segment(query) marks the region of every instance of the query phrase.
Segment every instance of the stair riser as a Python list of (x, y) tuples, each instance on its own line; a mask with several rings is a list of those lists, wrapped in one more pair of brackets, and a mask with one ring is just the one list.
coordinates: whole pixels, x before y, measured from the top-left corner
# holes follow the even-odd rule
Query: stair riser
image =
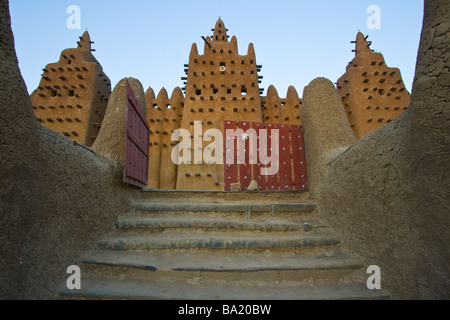
[(212, 283), (187, 284), (182, 282), (161, 280), (155, 281), (130, 280), (91, 278), (86, 277), (82, 279), (81, 290), (69, 290), (63, 285), (59, 291), (62, 297), (68, 299), (129, 299), (188, 300), (293, 300), (341, 300), (356, 299), (360, 300), (377, 299), (388, 299), (389, 295), (379, 290), (369, 290), (365, 283), (347, 284), (340, 282), (329, 284), (320, 284), (312, 285), (308, 283), (304, 285), (286, 286), (275, 285), (261, 286), (249, 286), (220, 284)]
[(264, 286), (268, 285), (281, 286), (291, 286), (304, 284), (331, 283), (338, 281), (352, 273), (354, 268), (337, 269), (309, 270), (283, 270), (235, 271), (200, 271), (178, 270), (169, 270), (165, 271), (161, 270), (152, 271), (135, 268), (120, 267), (105, 265), (84, 264), (82, 268), (82, 275), (88, 277), (95, 277), (109, 279), (125, 279), (163, 281), (174, 281), (189, 284), (203, 284), (207, 283), (228, 284), (243, 286)]
[(208, 192), (180, 191), (145, 191), (140, 194), (142, 196), (142, 200), (149, 200), (153, 201), (157, 200), (173, 202), (174, 200), (179, 201), (226, 201), (230, 202), (237, 201), (306, 201), (310, 199), (310, 195), (309, 192), (300, 191), (286, 192), (218, 192), (214, 191)]
[(303, 247), (308, 248), (319, 246), (332, 246), (337, 245), (341, 242), (337, 239), (329, 238), (331, 239), (310, 239), (288, 240), (251, 241), (249, 242), (241, 240), (229, 241), (222, 241), (219, 239), (212, 239), (209, 241), (204, 241), (197, 239), (193, 239), (177, 241), (113, 241), (103, 240), (99, 241), (99, 246), (101, 249), (114, 250), (138, 250), (161, 249), (190, 249), (194, 248), (211, 249), (266, 249), (289, 248)]
[(315, 204), (275, 204), (272, 210), (272, 204), (254, 204), (249, 207), (248, 203), (196, 203), (192, 200), (191, 202), (182, 204), (174, 202), (170, 203), (154, 203), (150, 202), (142, 203), (134, 203), (133, 208), (138, 211), (142, 211), (152, 213), (164, 212), (167, 213), (177, 213), (181, 214), (186, 213), (204, 213), (219, 214), (256, 215), (283, 216), (289, 213), (299, 215), (314, 212), (316, 208)]
[(221, 254), (244, 255), (246, 256), (254, 254), (265, 254), (269, 256), (275, 254), (294, 255), (300, 257), (305, 254), (310, 255), (324, 255), (331, 250), (339, 249), (340, 245), (334, 245), (330, 246), (300, 247), (287, 247), (267, 249), (243, 248), (238, 249), (208, 248), (184, 248), (162, 249), (131, 250), (129, 251), (123, 250), (111, 252), (124, 253), (130, 252), (139, 253), (144, 253), (150, 256), (155, 255), (167, 255), (171, 256), (182, 255), (188, 255), (193, 257), (197, 254)]
[(180, 218), (180, 220), (187, 216), (196, 216), (200, 218), (217, 218), (218, 220), (229, 219), (239, 219), (251, 221), (280, 219), (284, 221), (290, 221), (295, 222), (307, 220), (316, 218), (316, 214), (315, 210), (311, 212), (297, 213), (299, 212), (276, 212), (273, 216), (271, 212), (253, 212), (249, 213), (248, 210), (240, 212), (237, 211), (233, 212), (200, 211), (154, 211), (148, 210), (140, 211), (138, 210), (133, 212), (129, 212), (128, 216), (158, 217), (176, 216)]
[[(156, 224), (140, 223), (117, 223), (116, 228), (121, 232), (125, 232), (129, 231), (136, 232), (136, 231), (148, 233), (155, 233), (167, 231), (173, 231), (177, 230), (182, 231), (205, 232), (232, 232), (234, 231), (241, 232), (306, 232), (305, 227), (292, 225), (271, 225), (263, 226), (241, 225), (213, 224), (199, 224), (177, 223), (160, 223)], [(307, 232), (314, 232), (312, 230)]]
[(210, 233), (220, 237), (221, 234), (231, 236), (229, 235), (237, 234), (241, 235), (248, 234), (265, 234), (269, 235), (273, 233), (283, 232), (292, 233), (302, 234), (307, 235), (313, 233), (314, 231), (305, 232), (304, 230), (288, 230), (284, 231), (280, 229), (266, 230), (233, 229), (227, 228), (222, 229), (220, 228), (166, 228), (162, 229), (154, 228), (133, 228), (129, 229), (117, 229), (116, 235), (122, 235), (126, 236), (127, 234), (140, 235), (138, 234), (147, 235), (153, 235), (155, 236), (169, 232), (191, 233), (200, 235)]

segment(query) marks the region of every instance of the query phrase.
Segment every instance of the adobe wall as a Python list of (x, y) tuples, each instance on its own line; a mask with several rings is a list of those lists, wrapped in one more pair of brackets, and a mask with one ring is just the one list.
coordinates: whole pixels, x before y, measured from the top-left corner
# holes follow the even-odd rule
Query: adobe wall
[(301, 117), (305, 132), (304, 135), (308, 184), (310, 192), (318, 201), (322, 198), (322, 190), (325, 184), (326, 173), (328, 173), (329, 163), (352, 146), (356, 139), (347, 119), (336, 90), (333, 84), (328, 80), (324, 78), (316, 78), (304, 89)]
[[(190, 132), (194, 140), (202, 139), (205, 132), (210, 129), (217, 129), (223, 132), (224, 128), (224, 120), (256, 122), (262, 122), (262, 115), (259, 84), (261, 78), (258, 74), (260, 68), (257, 64), (253, 44), (249, 44), (247, 54), (239, 55), (237, 39), (234, 35), (228, 42), (227, 29), (220, 18), (215, 25), (213, 36), (205, 38), (204, 53), (199, 55), (196, 44), (192, 45), (187, 70), (185, 104), (181, 126)], [(192, 163), (179, 165), (176, 184), (177, 189), (204, 190), (224, 191), (224, 164), (206, 164), (204, 161), (192, 158)], [(200, 135), (194, 136), (194, 121), (202, 121), (202, 131)], [(203, 141), (197, 146), (193, 146), (193, 150), (204, 150), (211, 143)]]
[[(425, 15), (410, 108), (392, 122), (368, 134), (356, 142), (344, 153), (332, 155), (333, 149), (312, 149), (305, 140), (307, 150), (328, 161), (323, 167), (324, 173), (315, 189), (319, 210), (319, 215), (343, 235), (345, 246), (361, 257), (366, 266), (376, 264), (382, 269), (382, 288), (387, 289), (395, 299), (448, 299), (450, 295), (449, 243), (450, 181), (450, 95), (449, 53), (447, 49), (450, 32), (450, 3), (444, 0), (425, 1)], [(312, 106), (310, 102), (325, 94), (337, 94), (328, 87), (317, 93), (312, 92), (317, 83), (315, 79), (311, 86), (305, 87), (302, 117), (306, 132), (321, 128), (308, 126), (308, 119), (304, 117)], [(322, 113), (326, 113), (329, 103), (321, 104)]]
[(300, 125), (302, 124), (300, 115), (301, 111), (302, 99), (299, 98), (296, 90), (293, 86), (289, 86), (287, 94), (285, 99), (280, 98), (276, 89), (272, 84), (268, 88), (266, 96), (261, 98), (263, 113), (263, 122), (268, 123), (279, 123), (293, 125)]
[(358, 32), (355, 43), (355, 57), (349, 64), (346, 69), (346, 73), (337, 81), (337, 88), (345, 111), (349, 122), (357, 138), (359, 139), (366, 134), (390, 122), (407, 109), (410, 104), (410, 95), (404, 85), (400, 70), (396, 68), (387, 67), (383, 54), (371, 51), (369, 43), (361, 32)]
[(42, 125), (55, 131), (77, 142), (90, 147), (96, 139), (103, 120), (111, 90), (110, 80), (104, 73), (103, 68), (91, 53), (91, 40), (87, 30), (80, 39), (76, 48), (67, 49), (62, 52), (58, 62), (49, 64), (43, 69), (43, 74), (39, 86), (31, 95), (32, 105), (38, 121)]
[(110, 97), (103, 122), (97, 138), (92, 147), (93, 150), (102, 155), (112, 160), (123, 167), (125, 159), (125, 136), (127, 113), (127, 107), (126, 103), (127, 99), (126, 90), (126, 82), (128, 81), (144, 115), (146, 115), (147, 111), (144, 91), (142, 85), (137, 79), (131, 78), (124, 78), (116, 85)]
[[(206, 130), (217, 129), (223, 133), (224, 121), (249, 122), (301, 125), (300, 113), (302, 101), (294, 87), (290, 85), (285, 100), (279, 97), (275, 87), (270, 86), (266, 98), (260, 95), (265, 90), (259, 87), (262, 77), (258, 74), (263, 66), (256, 64), (254, 45), (249, 43), (247, 55), (239, 55), (237, 39), (234, 35), (229, 42), (224, 22), (219, 18), (215, 25), (213, 37), (205, 37), (204, 53), (199, 55), (196, 44), (192, 45), (189, 60), (189, 64), (185, 64), (186, 77), (182, 77), (186, 86), (181, 89), (176, 87), (170, 99), (164, 87), (155, 98), (155, 92), (150, 87), (146, 94), (148, 113), (147, 117), (150, 128), (148, 189), (225, 190), (225, 168), (223, 164), (209, 164), (192, 156), (183, 163), (177, 166), (172, 163), (171, 151), (179, 143), (171, 141), (171, 133), (180, 127), (189, 131), (193, 139), (186, 151), (209, 151), (211, 140), (216, 141)], [(201, 122), (202, 130), (194, 133), (195, 121)], [(245, 190), (250, 182), (241, 188)], [(185, 97), (181, 90), (185, 90)]]
[(39, 125), (33, 112), (30, 98), (20, 73), (14, 47), (14, 39), (11, 31), (8, 0), (0, 0), (0, 102), (0, 280), (0, 299), (48, 299), (57, 298), (56, 292), (57, 286), (67, 279), (66, 268), (72, 264), (80, 264), (80, 254), (95, 246), (98, 238), (113, 230), (115, 215), (129, 209), (129, 200), (135, 189), (121, 184), (121, 168), (109, 160), (80, 146), (75, 146), (73, 141)]
[(158, 189), (176, 189), (177, 171), (177, 167), (172, 160), (172, 150), (177, 142), (171, 141), (173, 132), (180, 128), (180, 124), (182, 120), (184, 104), (185, 100), (181, 89), (178, 87), (173, 90), (170, 100), (169, 98), (166, 89), (162, 88), (156, 98), (152, 88), (148, 88), (145, 97), (147, 105), (147, 121), (150, 127), (149, 158), (149, 166), (148, 183), (147, 188)]

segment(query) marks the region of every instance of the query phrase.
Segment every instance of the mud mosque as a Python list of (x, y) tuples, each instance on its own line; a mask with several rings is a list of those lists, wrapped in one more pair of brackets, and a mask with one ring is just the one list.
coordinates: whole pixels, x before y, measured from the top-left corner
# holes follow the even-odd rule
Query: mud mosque
[[(59, 61), (45, 66), (39, 86), (30, 96), (19, 69), (7, 0), (0, 0), (0, 189), (0, 299), (142, 299), (199, 300), (450, 299), (449, 243), (450, 179), (450, 56), (448, 49), (450, 30), (450, 1), (425, 0), (422, 32), (411, 96), (405, 88), (399, 69), (388, 66), (381, 53), (374, 52), (366, 36), (358, 32), (355, 41), (355, 56), (339, 79), (314, 78), (304, 89), (291, 86), (281, 98), (274, 86), (268, 86), (266, 97), (260, 85), (262, 66), (258, 64), (252, 43), (243, 56), (238, 53), (236, 36), (230, 39), (223, 21), (219, 18), (210, 37), (204, 37), (204, 51), (201, 56), (193, 43), (188, 62), (184, 67), (183, 87), (155, 92), (130, 76), (113, 85), (92, 52), (92, 42), (87, 31), (80, 38), (77, 47), (62, 51)], [(171, 139), (173, 131), (185, 129), (192, 151), (211, 151), (212, 128), (236, 134), (223, 136), (224, 157), (240, 143), (246, 152), (244, 163), (198, 163), (195, 157), (177, 166), (169, 158), (176, 142)], [(269, 166), (259, 152), (255, 162), (248, 161), (267, 132), (268, 147), (279, 151), (276, 174), (264, 176), (259, 169)], [(378, 280), (369, 275), (371, 271), (375, 265), (382, 272)], [(69, 273), (78, 265), (81, 285)], [(253, 129), (260, 141), (254, 144), (251, 133)]]
[(61, 54), (59, 62), (49, 64), (44, 68), (42, 78), (39, 86), (31, 95), (34, 110), (37, 117), (37, 121), (49, 128), (77, 142), (91, 147), (99, 131), (111, 91), (111, 84), (109, 78), (104, 74), (100, 64), (91, 53), (91, 40), (89, 35), (86, 31), (80, 38), (77, 48), (64, 50)]
[[(275, 176), (266, 178), (256, 174), (256, 170), (248, 166), (240, 166), (237, 172), (229, 165), (194, 163), (175, 165), (171, 159), (172, 150), (177, 143), (171, 141), (172, 133), (179, 128), (187, 129), (194, 138), (194, 120), (202, 124), (201, 136), (210, 128), (217, 128), (224, 134), (224, 120), (230, 121), (245, 129), (270, 124), (301, 128), (301, 115), (302, 101), (294, 87), (290, 86), (285, 98), (280, 98), (275, 87), (271, 85), (263, 97), (264, 89), (259, 86), (263, 77), (260, 73), (263, 66), (257, 64), (254, 46), (250, 42), (246, 55), (239, 54), (236, 36), (229, 39), (228, 30), (220, 17), (212, 31), (213, 35), (204, 39), (204, 54), (199, 55), (196, 43), (192, 45), (188, 64), (183, 65), (186, 76), (181, 78), (185, 87), (174, 89), (170, 96), (164, 88), (156, 95), (152, 88), (148, 88), (145, 97), (148, 124), (150, 128), (147, 188), (156, 189), (231, 190), (231, 183), (239, 183), (245, 191), (252, 180), (257, 181), (260, 190), (301, 190), (307, 188), (306, 169), (294, 173), (294, 163)], [(81, 36), (76, 49), (67, 49), (63, 51), (59, 62), (45, 66), (40, 85), (31, 95), (34, 110), (38, 121), (43, 125), (89, 147), (94, 143), (102, 124), (111, 89), (111, 83), (92, 53), (90, 36), (87, 31)], [(386, 65), (383, 55), (370, 49), (370, 42), (359, 31), (355, 42), (355, 57), (349, 64), (345, 73), (337, 82), (337, 88), (350, 125), (358, 139), (394, 119), (410, 105), (410, 95), (404, 85), (400, 70)], [(203, 150), (207, 147), (207, 142), (194, 146)], [(285, 139), (292, 140), (293, 134), (288, 133)], [(297, 159), (290, 153), (287, 158)]]

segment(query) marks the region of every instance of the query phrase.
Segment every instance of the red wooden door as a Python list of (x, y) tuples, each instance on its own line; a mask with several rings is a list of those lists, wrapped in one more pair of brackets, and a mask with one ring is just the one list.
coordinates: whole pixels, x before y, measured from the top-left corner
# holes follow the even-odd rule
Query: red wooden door
[[(243, 190), (247, 188), (252, 179), (258, 183), (260, 191), (281, 191), (304, 190), (308, 190), (306, 171), (306, 162), (304, 145), (303, 130), (302, 126), (296, 125), (278, 124), (240, 122), (224, 120), (224, 138), (225, 142), (224, 147), (224, 173), (225, 191), (229, 191), (231, 183), (235, 183), (240, 182)], [(257, 148), (257, 163), (253, 164), (249, 162), (249, 144), (250, 140), (245, 140), (245, 164), (239, 164), (237, 161), (237, 140), (243, 138), (238, 135), (234, 136), (227, 136), (227, 129), (237, 130), (242, 129), (245, 134), (249, 129), (253, 129), (256, 133), (258, 143)], [(274, 163), (269, 164), (265, 164), (261, 162), (259, 149), (261, 149), (263, 143), (268, 157), (275, 152), (278, 156), (273, 158)], [(270, 167), (271, 166), (277, 166), (276, 174), (266, 175), (261, 174), (261, 169)], [(278, 139), (271, 139), (272, 135), (276, 137), (274, 129), (278, 135)], [(265, 129), (266, 135), (260, 134)]]
[(124, 182), (135, 186), (139, 188), (144, 188), (148, 183), (148, 166), (149, 144), (149, 135), (150, 129), (143, 112), (142, 111), (131, 87), (127, 80), (126, 85), (126, 90), (127, 102), (126, 100), (127, 111), (125, 137), (125, 153)]

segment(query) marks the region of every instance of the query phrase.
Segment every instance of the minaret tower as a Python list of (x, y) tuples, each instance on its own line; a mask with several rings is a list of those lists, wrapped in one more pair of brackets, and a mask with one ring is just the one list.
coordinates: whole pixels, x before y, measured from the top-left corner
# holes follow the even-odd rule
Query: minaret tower
[[(261, 67), (257, 65), (253, 44), (249, 44), (247, 55), (239, 55), (236, 36), (234, 36), (228, 41), (227, 29), (220, 17), (214, 28), (212, 37), (204, 37), (204, 53), (199, 55), (195, 42), (192, 46), (186, 71), (187, 77), (182, 79), (186, 81), (185, 107), (183, 111), (182, 128), (188, 129), (194, 139), (202, 139), (204, 131), (212, 128), (218, 129), (223, 133), (223, 120), (255, 122), (262, 122), (262, 114), (259, 83), (261, 78), (258, 73)], [(203, 161), (194, 163), (194, 158), (192, 153), (192, 164), (182, 164), (178, 166), (177, 189), (224, 190), (224, 181), (223, 177), (224, 169), (223, 165), (208, 164)], [(194, 137), (194, 125), (195, 121), (202, 121), (202, 137)], [(206, 141), (201, 144), (202, 151), (212, 142)]]
[(60, 60), (56, 63), (49, 64), (44, 68), (39, 87), (30, 95), (34, 111), (38, 121), (44, 126), (61, 134), (79, 143), (89, 146), (93, 144), (100, 129), (111, 91), (111, 84), (109, 78), (105, 75), (101, 66), (92, 53), (90, 36), (87, 30), (80, 38), (77, 48), (66, 49), (61, 54)]
[(377, 52), (373, 52), (370, 47), (371, 42), (360, 32), (358, 32), (355, 43), (355, 58), (347, 65), (346, 72), (337, 82), (337, 88), (349, 121), (355, 134), (358, 139), (370, 132), (391, 121), (401, 114), (410, 105), (410, 95), (404, 85), (399, 68), (388, 67), (382, 54)]

